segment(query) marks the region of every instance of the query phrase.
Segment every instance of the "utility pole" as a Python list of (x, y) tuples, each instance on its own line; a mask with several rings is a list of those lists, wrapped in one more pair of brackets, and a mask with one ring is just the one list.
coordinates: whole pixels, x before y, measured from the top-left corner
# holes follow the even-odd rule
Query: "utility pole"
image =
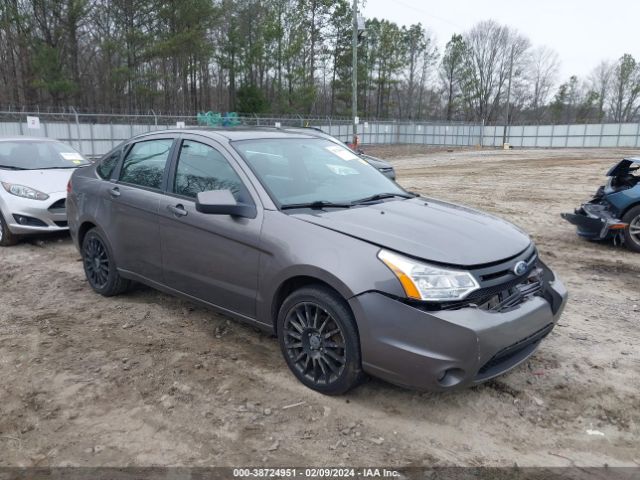
[(356, 145), (357, 127), (356, 118), (358, 114), (357, 105), (357, 58), (358, 36), (358, 4), (357, 0), (353, 0), (353, 4), (352, 8), (353, 12), (353, 18), (352, 23), (353, 23), (352, 46), (352, 117), (353, 127), (353, 136), (352, 143)]
[(507, 141), (507, 131), (509, 123), (510, 103), (511, 91), (512, 79), (512, 75), (514, 56), (514, 46), (512, 46), (511, 49), (510, 59), (509, 74), (507, 94), (507, 100), (506, 104), (504, 125), (503, 136), (503, 148)]

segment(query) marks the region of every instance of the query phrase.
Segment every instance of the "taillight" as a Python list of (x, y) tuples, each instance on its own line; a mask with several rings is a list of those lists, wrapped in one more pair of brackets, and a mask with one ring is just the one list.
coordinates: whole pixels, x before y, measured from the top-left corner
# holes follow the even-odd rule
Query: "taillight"
[(72, 191), (72, 182), (70, 178), (67, 185), (67, 194), (70, 194)]

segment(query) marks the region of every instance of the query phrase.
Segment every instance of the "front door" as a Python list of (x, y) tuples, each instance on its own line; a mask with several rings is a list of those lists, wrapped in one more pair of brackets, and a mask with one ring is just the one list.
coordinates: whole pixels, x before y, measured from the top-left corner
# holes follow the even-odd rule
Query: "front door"
[(254, 319), (258, 279), (260, 234), (262, 218), (261, 208), (254, 219), (199, 213), (195, 207), (195, 200), (198, 192), (225, 189), (230, 190), (239, 202), (255, 203), (242, 178), (243, 174), (232, 165), (232, 160), (226, 157), (222, 148), (212, 141), (184, 138), (180, 144), (175, 168), (169, 178), (168, 192), (161, 201), (159, 210), (164, 276), (164, 282), (167, 286), (222, 308)]

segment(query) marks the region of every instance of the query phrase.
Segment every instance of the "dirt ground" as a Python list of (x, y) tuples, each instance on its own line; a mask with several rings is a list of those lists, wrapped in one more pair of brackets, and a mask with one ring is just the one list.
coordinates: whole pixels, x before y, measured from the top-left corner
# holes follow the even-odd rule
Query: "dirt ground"
[(558, 326), (528, 362), (493, 382), (468, 390), (439, 394), (410, 392), (373, 379), (343, 398), (326, 397), (306, 389), (289, 373), (274, 338), (183, 301), (143, 287), (118, 298), (103, 298), (93, 293), (85, 281), (79, 256), (67, 236), (31, 241), (0, 250), (0, 466), (121, 466), (146, 465), (223, 466), (406, 466), (483, 465), (499, 466), (640, 465), (640, 256), (609, 244), (601, 245), (583, 242), (559, 216), (589, 197), (603, 181), (606, 168), (629, 151), (611, 150), (461, 151), (408, 152), (413, 156), (396, 156), (398, 148), (368, 148), (368, 153), (392, 156), (402, 186), (422, 194), (466, 204), (503, 216), (532, 234), (543, 257), (566, 283), (572, 297)]

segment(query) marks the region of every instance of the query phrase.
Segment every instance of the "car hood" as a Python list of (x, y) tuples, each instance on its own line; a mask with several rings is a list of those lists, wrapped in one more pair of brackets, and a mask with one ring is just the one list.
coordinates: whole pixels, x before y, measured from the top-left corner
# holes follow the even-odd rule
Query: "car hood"
[(24, 170), (10, 170), (0, 169), (0, 178), (2, 181), (26, 186), (48, 194), (56, 193), (66, 191), (67, 184), (71, 176), (75, 169), (71, 168), (67, 169)]
[(611, 177), (622, 176), (628, 174), (629, 170), (634, 164), (640, 167), (640, 158), (628, 158), (624, 159), (615, 165), (607, 172), (607, 176)]
[(314, 211), (308, 210), (303, 213), (291, 213), (295, 218), (357, 238), (367, 242), (418, 258), (447, 265), (470, 267), (496, 262), (515, 256), (525, 250), (532, 243), (527, 234), (508, 222), (488, 214), (465, 207), (431, 199), (415, 198), (407, 200), (397, 200), (343, 210), (325, 211)]

